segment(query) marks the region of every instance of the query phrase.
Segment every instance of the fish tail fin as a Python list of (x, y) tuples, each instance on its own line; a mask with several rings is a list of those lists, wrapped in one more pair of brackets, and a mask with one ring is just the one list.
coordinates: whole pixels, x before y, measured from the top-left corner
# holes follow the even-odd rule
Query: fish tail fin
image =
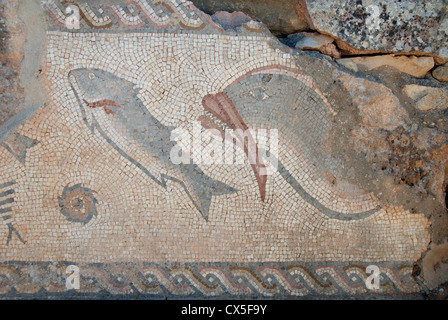
[(228, 185), (220, 181), (209, 178), (205, 178), (202, 185), (196, 185), (195, 184), (196, 188), (193, 187), (192, 192), (196, 199), (196, 203), (199, 210), (205, 220), (208, 221), (209, 215), (210, 206), (211, 206), (212, 197), (216, 196), (220, 196), (224, 195), (231, 194), (238, 192), (239, 190)]
[(208, 221), (209, 215), (209, 210), (211, 205), (212, 197), (235, 193), (239, 191), (239, 190), (228, 185), (222, 182), (215, 180), (205, 176), (197, 180), (187, 179), (186, 182), (180, 180), (173, 177), (167, 176), (165, 174), (164, 178), (176, 182), (181, 185), (184, 189), (187, 195), (205, 220)]
[(239, 191), (239, 190), (228, 185), (220, 181), (212, 179), (210, 179), (211, 181), (211, 187), (213, 191), (213, 195), (222, 195), (235, 193)]

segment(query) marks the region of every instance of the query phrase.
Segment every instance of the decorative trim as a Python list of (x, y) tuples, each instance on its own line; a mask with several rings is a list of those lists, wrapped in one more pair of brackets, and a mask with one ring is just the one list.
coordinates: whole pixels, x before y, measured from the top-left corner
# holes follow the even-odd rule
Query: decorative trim
[[(380, 289), (375, 291), (367, 289), (365, 283), (368, 276), (366, 269), (367, 263), (342, 262), (324, 263), (188, 263), (147, 263), (79, 264), (67, 262), (5, 262), (0, 264), (0, 298), (6, 298), (10, 296), (40, 298), (55, 294), (94, 294), (100, 297), (122, 296), (127, 297), (144, 296), (150, 298), (172, 297), (209, 298), (275, 298), (320, 296), (325, 297), (375, 295), (397, 295), (416, 294), (423, 288), (411, 278), (412, 264), (394, 262), (382, 263), (374, 263), (380, 268)], [(75, 264), (80, 270), (80, 290), (66, 290), (66, 267)]]
[[(50, 0), (42, 3), (44, 8), (56, 28), (68, 31), (86, 31), (106, 29), (117, 30), (136, 30), (138, 29), (147, 31), (165, 29), (172, 31), (181, 30), (202, 30), (208, 26), (219, 31), (224, 31), (221, 27), (213, 22), (210, 17), (195, 7), (191, 2), (183, 0), (129, 0), (112, 5), (99, 4), (94, 6), (80, 1), (68, 0)], [(68, 28), (66, 23), (68, 18), (75, 17), (78, 13), (79, 23), (76, 28)]]

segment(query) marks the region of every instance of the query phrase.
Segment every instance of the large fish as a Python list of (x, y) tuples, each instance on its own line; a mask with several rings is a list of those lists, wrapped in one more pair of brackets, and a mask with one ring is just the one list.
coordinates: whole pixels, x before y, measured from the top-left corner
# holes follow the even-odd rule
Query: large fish
[[(244, 136), (240, 132), (248, 132), (249, 127), (248, 122), (253, 128), (268, 126), (279, 131), (291, 149), (299, 150), (310, 158), (320, 174), (328, 172), (330, 177), (332, 171), (337, 172), (338, 164), (329, 155), (325, 148), (327, 135), (330, 130), (332, 108), (322, 98), (316, 88), (305, 79), (301, 71), (280, 66), (271, 66), (253, 70), (240, 78), (221, 92), (203, 97), (203, 107), (212, 117), (206, 114), (198, 118), (204, 128), (211, 129), (223, 139), (228, 139), (242, 148), (249, 159), (258, 184), (261, 198), (264, 202), (266, 195), (267, 173), (265, 163), (270, 163), (280, 175), (296, 192), (303, 199), (324, 214), (333, 219), (344, 220), (353, 220), (362, 219), (376, 213), (380, 207), (373, 203), (365, 204), (366, 210), (356, 208), (349, 213), (331, 209), (322, 203), (323, 196), (318, 193), (310, 194), (300, 183), (298, 177), (299, 172), (290, 172), (282, 161), (277, 156), (258, 146), (255, 140), (249, 132)], [(223, 127), (232, 129), (240, 143), (225, 134)], [(363, 195), (360, 190), (357, 195)]]
[[(92, 130), (96, 128), (106, 140), (112, 146), (125, 158), (134, 164), (158, 184), (166, 189), (166, 180), (171, 180), (181, 185), (196, 208), (206, 220), (208, 220), (209, 210), (213, 196), (235, 193), (239, 190), (213, 179), (208, 176), (194, 163), (186, 164), (174, 164), (170, 158), (170, 153), (177, 143), (171, 140), (171, 134), (175, 128), (164, 125), (150, 113), (138, 97), (138, 90), (135, 84), (106, 71), (95, 69), (77, 69), (69, 72), (69, 80), (78, 102), (85, 122)], [(111, 128), (120, 133), (122, 137), (136, 143), (147, 153), (156, 158), (170, 170), (175, 170), (181, 174), (182, 180), (163, 173), (156, 176), (125, 152), (108, 132)]]

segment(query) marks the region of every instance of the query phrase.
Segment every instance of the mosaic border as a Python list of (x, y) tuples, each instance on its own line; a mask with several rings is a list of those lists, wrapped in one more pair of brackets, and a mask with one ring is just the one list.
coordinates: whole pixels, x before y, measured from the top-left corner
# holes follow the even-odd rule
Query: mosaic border
[[(101, 263), (81, 264), (66, 262), (5, 262), (0, 264), (0, 299), (17, 298), (43, 298), (53, 295), (61, 297), (89, 297), (108, 298), (119, 297), (123, 299), (133, 299), (140, 297), (155, 299), (181, 299), (186, 297), (195, 299), (214, 299), (221, 298), (230, 299), (253, 298), (263, 299), (284, 298), (304, 298), (311, 297), (328, 298), (342, 296), (386, 295), (391, 296), (417, 294), (423, 290), (422, 285), (412, 279), (412, 264), (397, 262), (368, 263), (358, 262), (308, 263), (116, 263), (105, 264)], [(66, 268), (72, 264), (80, 267), (80, 290), (67, 290), (65, 283), (66, 279)], [(380, 268), (380, 290), (371, 291), (365, 285), (367, 279), (366, 266), (374, 264)]]
[[(191, 1), (181, 0), (131, 0), (119, 1), (115, 4), (101, 4), (90, 5), (84, 1), (64, 0), (42, 1), (42, 6), (49, 18), (49, 30), (60, 30), (74, 32), (134, 32), (143, 31), (148, 32), (205, 33), (235, 33), (235, 29), (224, 29), (209, 16), (197, 8)], [(239, 33), (256, 34), (263, 34), (267, 29), (261, 24), (253, 20), (240, 24)]]

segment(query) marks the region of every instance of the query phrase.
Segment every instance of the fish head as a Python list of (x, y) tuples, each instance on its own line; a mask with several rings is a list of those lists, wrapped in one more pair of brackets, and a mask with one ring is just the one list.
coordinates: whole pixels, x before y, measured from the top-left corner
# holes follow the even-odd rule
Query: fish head
[(131, 94), (136, 92), (135, 85), (132, 83), (104, 70), (87, 68), (71, 70), (68, 75), (69, 81), (79, 105), (80, 105), (83, 118), (89, 128), (93, 129), (93, 124), (94, 118), (92, 109), (88, 107), (88, 104), (103, 100), (116, 101), (117, 104)]

